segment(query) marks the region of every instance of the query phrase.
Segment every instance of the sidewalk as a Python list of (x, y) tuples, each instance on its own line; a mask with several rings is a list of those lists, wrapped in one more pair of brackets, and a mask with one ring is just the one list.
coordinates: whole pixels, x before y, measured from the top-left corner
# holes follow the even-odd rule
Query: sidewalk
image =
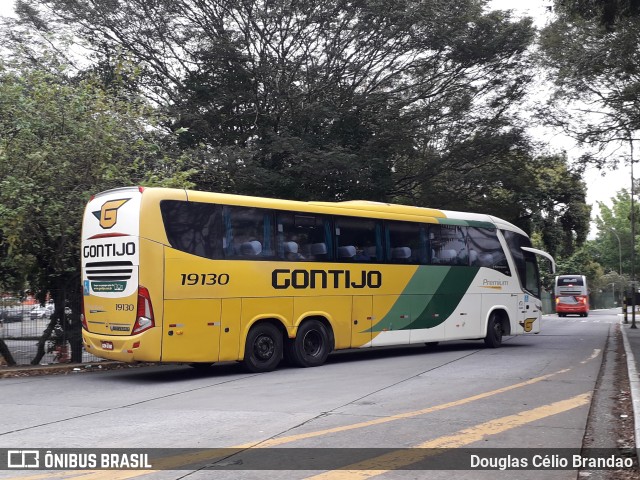
[(626, 356), (631, 393), (631, 400), (633, 405), (634, 419), (636, 452), (640, 451), (640, 314), (636, 312), (636, 324), (638, 328), (634, 329), (631, 328), (632, 322), (631, 314), (629, 312), (628, 317), (628, 323), (625, 324), (622, 316), (620, 323)]

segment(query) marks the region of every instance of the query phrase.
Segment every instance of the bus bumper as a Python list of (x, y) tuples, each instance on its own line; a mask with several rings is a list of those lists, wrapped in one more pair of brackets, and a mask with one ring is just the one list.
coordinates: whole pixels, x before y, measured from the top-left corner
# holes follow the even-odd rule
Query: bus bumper
[(82, 334), (84, 347), (87, 352), (96, 356), (102, 358), (130, 363), (143, 361), (148, 362), (160, 361), (161, 341), (161, 330), (158, 326), (149, 330), (136, 335), (128, 336), (100, 335), (83, 330)]

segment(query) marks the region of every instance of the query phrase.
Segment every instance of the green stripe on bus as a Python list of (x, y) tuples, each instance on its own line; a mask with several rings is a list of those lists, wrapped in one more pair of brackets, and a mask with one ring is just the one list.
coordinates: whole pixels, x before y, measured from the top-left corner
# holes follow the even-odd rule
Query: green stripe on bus
[(428, 267), (422, 266), (418, 268), (403, 292), (386, 315), (369, 330), (375, 332), (424, 328), (432, 328), (444, 322), (453, 312), (466, 293), (469, 286), (475, 277), (479, 269), (478, 267)]
[(478, 267), (451, 267), (448, 273), (436, 293), (429, 302), (426, 307), (407, 328), (414, 329), (432, 328), (441, 324), (452, 314), (466, 293), (477, 273), (479, 269)]

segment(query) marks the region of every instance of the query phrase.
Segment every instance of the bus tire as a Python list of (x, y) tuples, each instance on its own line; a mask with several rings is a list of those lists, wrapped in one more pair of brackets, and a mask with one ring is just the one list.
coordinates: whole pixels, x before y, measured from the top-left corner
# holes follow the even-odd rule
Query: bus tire
[(283, 353), (283, 337), (279, 329), (272, 324), (263, 322), (253, 326), (248, 333), (245, 348), (243, 363), (248, 370), (255, 373), (267, 372), (276, 369), (282, 359)]
[(287, 356), (294, 365), (301, 367), (315, 367), (324, 364), (328, 355), (331, 351), (330, 336), (326, 326), (321, 322), (317, 320), (307, 320), (299, 326), (295, 339), (290, 340), (288, 347), (289, 351)]
[(501, 344), (504, 331), (501, 321), (495, 313), (491, 313), (488, 321), (487, 328), (487, 333), (484, 339), (485, 345), (490, 348), (498, 348)]

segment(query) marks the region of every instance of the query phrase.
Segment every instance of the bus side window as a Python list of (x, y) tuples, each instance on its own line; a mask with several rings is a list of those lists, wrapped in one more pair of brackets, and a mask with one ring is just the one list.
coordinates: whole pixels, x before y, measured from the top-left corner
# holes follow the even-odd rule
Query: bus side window
[(261, 258), (272, 258), (274, 254), (272, 246), (273, 242), (272, 214), (270, 210), (256, 208), (229, 206), (223, 206), (223, 222), (225, 227), (224, 238), (224, 250), (226, 258), (242, 258), (246, 257)]
[(385, 235), (387, 247), (387, 258), (390, 263), (427, 264), (429, 260), (427, 255), (428, 249), (428, 238), (427, 225), (418, 223), (387, 221), (385, 224)]
[(329, 222), (328, 216), (316, 215), (311, 213), (280, 211), (276, 213), (276, 222), (277, 240), (276, 245), (278, 258), (291, 261), (323, 261), (329, 259), (326, 234), (331, 230), (325, 225)]
[(285, 259), (294, 261), (304, 259), (304, 257), (299, 251), (299, 246), (297, 242), (293, 241), (287, 241), (283, 243), (283, 254)]
[(188, 253), (206, 258), (215, 259), (223, 257), (223, 242), (221, 241), (222, 227), (221, 206), (214, 204), (168, 200), (163, 200), (160, 205), (166, 235), (172, 248)]
[[(335, 224), (337, 261), (342, 262), (351, 262), (370, 263), (379, 261), (377, 251), (382, 252), (382, 230), (380, 221), (373, 219), (346, 217), (336, 217)], [(375, 252), (375, 256), (370, 255)]]
[(439, 225), (431, 225), (433, 255), (435, 260), (432, 262), (441, 265), (468, 265), (467, 246), (463, 227), (452, 225), (439, 224)]
[(497, 235), (497, 230), (488, 228), (468, 227), (469, 258), (472, 265), (494, 269), (506, 275), (511, 276), (506, 256), (503, 250)]

